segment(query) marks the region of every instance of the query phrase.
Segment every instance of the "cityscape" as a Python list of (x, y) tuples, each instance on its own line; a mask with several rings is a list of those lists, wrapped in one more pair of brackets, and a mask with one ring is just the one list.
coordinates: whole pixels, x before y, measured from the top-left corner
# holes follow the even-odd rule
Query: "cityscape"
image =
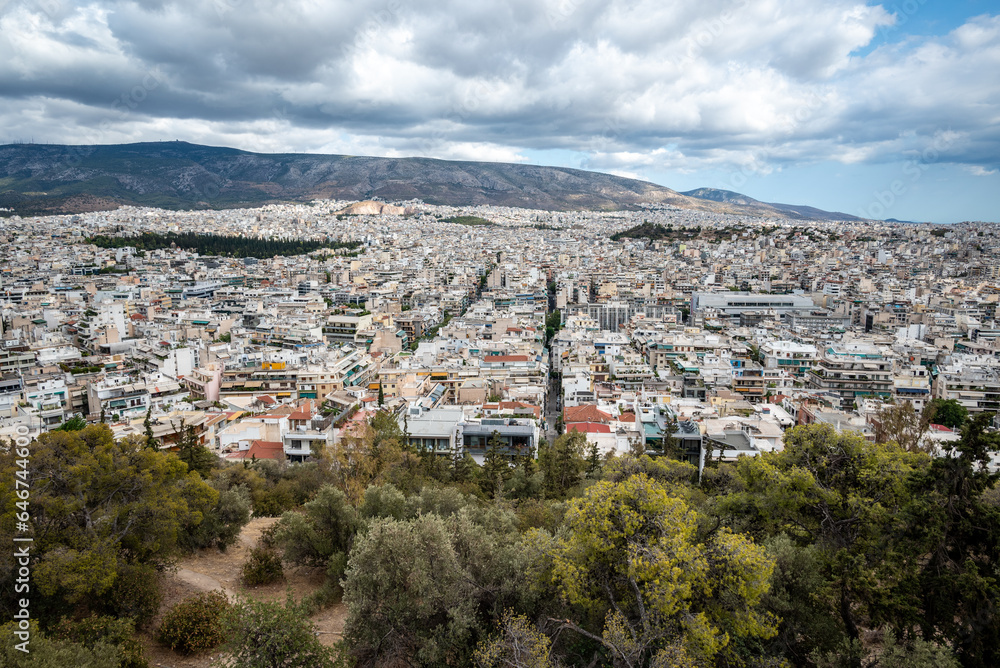
[(1000, 17), (991, 1), (863, 0), (571, 0), (451, 2), (412, 0), (6, 0), (0, 3), (0, 589), (0, 668), (992, 668), (1000, 665)]

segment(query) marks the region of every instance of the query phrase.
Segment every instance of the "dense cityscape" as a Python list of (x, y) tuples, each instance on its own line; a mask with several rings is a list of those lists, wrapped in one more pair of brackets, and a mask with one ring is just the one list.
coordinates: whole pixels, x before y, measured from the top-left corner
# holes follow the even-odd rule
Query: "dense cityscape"
[(0, 0), (0, 599), (0, 668), (995, 668), (1000, 665), (1000, 19), (997, 1), (855, 0), (576, 0), (451, 2), (412, 0)]
[[(909, 401), (920, 411), (931, 399), (956, 400), (971, 414), (1000, 409), (1000, 271), (997, 226), (971, 223), (953, 226), (765, 220), (653, 207), (636, 211), (559, 213), (488, 207), (466, 208), (319, 201), (306, 205), (272, 205), (257, 209), (185, 212), (130, 208), (73, 216), (3, 220), (3, 319), (1, 414), (5, 436), (22, 423), (34, 435), (58, 427), (74, 416), (110, 423), (118, 436), (141, 431), (148, 412), (163, 444), (179, 439), (178, 424), (195, 426), (199, 439), (221, 457), (304, 458), (315, 442), (334, 444), (343, 432), (324, 417), (356, 408), (386, 407), (408, 417), (411, 437), (446, 452), (466, 448), (481, 463), (490, 423), (514, 443), (523, 432), (531, 446), (563, 429), (584, 431), (603, 453), (625, 453), (659, 439), (668, 422), (697, 425), (690, 461), (702, 461), (705, 439), (715, 441), (725, 458), (780, 448), (782, 428), (819, 421), (869, 436), (882, 403)], [(147, 252), (126, 244), (133, 234), (190, 230), (240, 238), (269, 237), (348, 245), (290, 257), (233, 258), (168, 247)], [(305, 432), (282, 419), (264, 440), (252, 412), (285, 406), (309, 415)], [(100, 234), (122, 237), (122, 248), (98, 248), (87, 240)], [(661, 240), (627, 236), (639, 225), (665, 233)], [(953, 432), (939, 431), (935, 439), (958, 438)], [(496, 424), (491, 415), (517, 416)]]

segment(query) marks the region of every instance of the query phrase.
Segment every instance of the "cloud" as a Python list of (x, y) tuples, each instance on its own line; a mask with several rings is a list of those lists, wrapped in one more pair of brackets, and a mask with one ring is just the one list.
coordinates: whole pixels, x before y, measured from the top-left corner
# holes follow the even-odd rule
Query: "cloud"
[[(528, 151), (567, 150), (582, 156), (582, 166), (634, 174), (649, 170), (743, 169), (758, 173), (826, 160), (855, 164), (911, 159), (934, 147), (937, 160), (991, 173), (1000, 155), (1000, 86), (992, 74), (1000, 70), (1000, 16), (979, 15), (947, 35), (916, 38), (902, 34), (902, 20), (885, 7), (851, 0), (514, 0), (471, 3), (454, 0), (372, 0), (368, 2), (289, 0), (99, 0), (75, 4), (58, 0), (17, 0), (0, 5), (0, 121), (10, 139), (101, 143), (175, 138), (268, 151), (313, 151), (520, 161)], [(899, 38), (860, 56), (879, 32), (895, 26)]]

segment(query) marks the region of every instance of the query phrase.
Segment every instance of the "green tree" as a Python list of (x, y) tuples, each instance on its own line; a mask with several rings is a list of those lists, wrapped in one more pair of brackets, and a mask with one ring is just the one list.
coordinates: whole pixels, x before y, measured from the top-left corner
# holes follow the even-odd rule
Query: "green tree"
[(496, 507), (482, 510), (467, 505), (447, 518), (428, 512), (409, 520), (380, 519), (373, 521), (366, 533), (359, 535), (351, 556), (344, 587), (349, 614), (343, 640), (350, 657), (360, 666), (383, 665), (470, 665), (473, 647), (484, 638), (505, 609), (523, 610), (532, 597), (524, 577), (527, 553), (520, 546), (514, 514)]
[[(827, 585), (814, 592), (814, 600), (835, 615), (840, 624), (839, 632), (854, 640), (859, 640), (862, 628), (873, 628), (902, 614), (898, 597), (885, 597), (884, 592), (897, 586), (914, 567), (919, 555), (903, 548), (899, 542), (890, 539), (902, 531), (901, 517), (911, 497), (906, 478), (916, 469), (927, 466), (927, 455), (904, 452), (896, 443), (874, 444), (857, 435), (836, 432), (828, 425), (811, 425), (786, 431), (784, 451), (741, 459), (736, 467), (740, 490), (720, 497), (718, 506), (724, 522), (765, 538), (786, 533), (799, 547), (816, 546)], [(804, 639), (798, 651), (808, 654), (810, 642), (819, 644), (832, 642), (829, 638)]]
[(506, 453), (507, 443), (498, 431), (494, 430), (488, 442), (482, 470), (482, 487), (484, 492), (492, 497), (501, 493), (505, 482), (511, 477), (510, 459)]
[[(75, 432), (52, 432), (41, 436), (32, 446), (27, 471), (32, 482), (31, 520), (34, 533), (32, 574), (33, 590), (33, 611), (40, 620), (100, 605), (121, 571), (129, 564), (167, 565), (178, 553), (182, 533), (199, 524), (204, 515), (218, 501), (218, 492), (202, 481), (173, 454), (148, 450), (136, 439), (114, 440), (109, 426), (97, 424)], [(0, 533), (13, 534), (17, 508), (13, 485), (0, 488)], [(20, 469), (14, 449), (0, 453), (0, 474), (13, 481)], [(0, 561), (0, 580), (9, 581), (11, 564), (6, 560)]]
[(322, 645), (319, 641), (314, 625), (309, 619), (307, 606), (297, 604), (290, 596), (284, 605), (277, 602), (242, 598), (237, 600), (223, 621), (228, 639), (219, 665), (235, 668), (321, 668), (334, 666), (333, 650)]
[(908, 533), (901, 552), (918, 555), (911, 559), (913, 577), (900, 589), (911, 605), (901, 608), (912, 613), (910, 617), (897, 613), (898, 632), (905, 635), (907, 623), (919, 624), (924, 640), (953, 645), (963, 666), (982, 667), (1000, 665), (1000, 574), (1000, 508), (985, 497), (996, 488), (1000, 475), (988, 468), (992, 456), (1000, 450), (1000, 434), (988, 432), (992, 414), (980, 414), (964, 428), (962, 438), (948, 456), (935, 458), (929, 466), (916, 472), (909, 481), (913, 500), (907, 509)]
[(193, 425), (185, 426), (182, 419), (179, 430), (182, 434), (178, 446), (178, 457), (193, 471), (197, 472), (203, 478), (208, 478), (213, 470), (219, 463), (218, 457), (200, 443)]
[(81, 430), (87, 426), (86, 419), (79, 415), (74, 415), (53, 431), (77, 431)]
[(539, 466), (544, 475), (544, 487), (547, 498), (564, 498), (568, 491), (580, 482), (587, 465), (584, 455), (587, 445), (586, 434), (574, 431), (558, 437), (552, 445), (539, 449)]
[(761, 609), (761, 600), (768, 590), (773, 563), (765, 551), (746, 537), (722, 530), (700, 538), (696, 512), (661, 484), (640, 473), (618, 483), (602, 481), (589, 488), (584, 497), (573, 501), (566, 516), (567, 534), (556, 542), (551, 578), (563, 600), (569, 605), (570, 618), (555, 620), (603, 647), (607, 663), (617, 666), (644, 666), (651, 660), (658, 665), (700, 665), (725, 656), (730, 645), (754, 639), (767, 639), (776, 633), (775, 620)]
[(99, 642), (89, 648), (81, 643), (49, 638), (40, 631), (37, 622), (31, 621), (29, 627), (30, 637), (29, 652), (25, 653), (16, 648), (22, 640), (15, 634), (18, 630), (16, 623), (10, 622), (0, 627), (0, 664), (6, 668), (65, 668), (71, 666), (75, 668), (119, 668), (122, 659), (120, 649), (111, 643)]
[(377, 400), (379, 407), (384, 406), (385, 400), (384, 392), (382, 382), (379, 383)]
[(948, 400), (940, 399), (934, 399), (929, 404), (933, 409), (933, 418), (936, 424), (940, 424), (953, 429), (959, 428), (965, 424), (968, 419), (968, 409), (955, 399)]
[(145, 446), (151, 448), (156, 448), (157, 444), (153, 434), (151, 416), (152, 404), (148, 408), (143, 422), (145, 438)]
[(498, 634), (487, 641), (481, 642), (474, 655), (475, 665), (481, 668), (556, 668), (557, 662), (552, 659), (551, 640), (540, 631), (523, 615), (515, 615), (508, 609), (498, 623)]
[(274, 543), (283, 549), (285, 560), (293, 564), (325, 568), (325, 580), (322, 588), (313, 595), (312, 602), (317, 605), (324, 605), (335, 599), (341, 593), (341, 579), (346, 568), (349, 554), (360, 525), (360, 519), (357, 511), (348, 501), (344, 493), (334, 486), (328, 485), (320, 489), (314, 498), (303, 506), (302, 512), (285, 512), (274, 534)]

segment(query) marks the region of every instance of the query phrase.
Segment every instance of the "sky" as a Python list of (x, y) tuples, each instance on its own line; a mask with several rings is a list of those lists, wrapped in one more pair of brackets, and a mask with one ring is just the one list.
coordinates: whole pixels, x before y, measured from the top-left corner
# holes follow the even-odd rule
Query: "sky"
[(865, 217), (949, 223), (967, 220), (1000, 221), (1000, 0), (901, 0), (882, 4), (840, 0), (355, 0), (349, 2), (296, 0), (0, 0), (0, 142), (107, 144), (175, 139), (262, 152), (299, 152), (519, 162), (581, 168), (643, 179), (682, 191), (703, 186), (733, 190), (764, 201), (809, 205)]

